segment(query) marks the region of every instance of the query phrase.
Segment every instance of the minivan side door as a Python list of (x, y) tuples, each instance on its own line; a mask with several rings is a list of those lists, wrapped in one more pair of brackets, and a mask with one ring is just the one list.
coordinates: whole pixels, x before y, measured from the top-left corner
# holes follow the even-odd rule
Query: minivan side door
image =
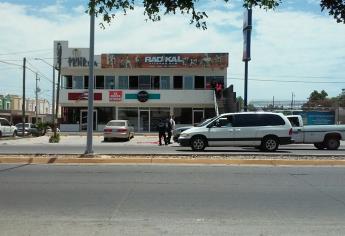
[(208, 141), (208, 145), (211, 146), (227, 146), (232, 145), (233, 135), (234, 130), (232, 122), (233, 120), (233, 115), (226, 115), (221, 117), (220, 117), (209, 124), (207, 125), (208, 129), (208, 136), (207, 134)]
[(236, 146), (259, 146), (261, 143), (261, 138), (257, 137), (257, 134), (258, 126), (262, 126), (261, 121), (260, 114), (236, 114), (234, 117), (234, 138), (233, 145)]
[(4, 136), (8, 136), (10, 135), (10, 131), (11, 127), (9, 122), (8, 121), (4, 119), (0, 119), (1, 124), (3, 133), (2, 135)]

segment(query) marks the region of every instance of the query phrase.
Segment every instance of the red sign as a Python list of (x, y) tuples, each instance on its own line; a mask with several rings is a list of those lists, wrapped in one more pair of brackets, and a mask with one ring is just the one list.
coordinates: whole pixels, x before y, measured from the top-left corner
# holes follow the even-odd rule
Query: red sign
[(101, 67), (104, 68), (228, 68), (228, 53), (187, 53), (183, 54), (101, 54)]
[(122, 101), (122, 91), (109, 91), (109, 101)]
[[(75, 101), (84, 100), (88, 100), (88, 92), (80, 92), (82, 93), (78, 92), (80, 93), (68, 93), (68, 100), (77, 100)], [(94, 100), (102, 100), (102, 93), (94, 93)]]

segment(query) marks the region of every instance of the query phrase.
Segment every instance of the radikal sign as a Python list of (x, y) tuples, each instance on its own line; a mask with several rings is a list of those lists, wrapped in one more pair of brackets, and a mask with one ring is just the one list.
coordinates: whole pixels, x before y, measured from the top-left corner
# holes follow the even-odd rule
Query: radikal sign
[(122, 101), (122, 91), (109, 91), (109, 101)]
[(106, 68), (167, 68), (165, 67), (172, 68), (228, 68), (228, 53), (183, 53), (181, 54), (101, 54), (101, 68)]
[(140, 91), (139, 93), (138, 91), (137, 97), (138, 101), (142, 102), (146, 102), (149, 98), (149, 96), (148, 92), (144, 91)]

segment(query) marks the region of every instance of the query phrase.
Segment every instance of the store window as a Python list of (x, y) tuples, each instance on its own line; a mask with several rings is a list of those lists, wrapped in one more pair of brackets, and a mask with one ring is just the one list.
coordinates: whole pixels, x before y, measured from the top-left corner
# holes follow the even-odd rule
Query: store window
[(195, 89), (204, 89), (205, 87), (205, 77), (203, 76), (195, 76)]
[(97, 108), (98, 112), (98, 124), (106, 124), (111, 120), (115, 120), (116, 118), (116, 114), (115, 107), (99, 107)]
[(222, 76), (207, 76), (206, 79), (206, 88), (209, 89), (213, 89), (215, 88), (217, 83), (221, 83), (224, 87), (224, 77)]
[(118, 119), (121, 120), (128, 120), (130, 126), (133, 126), (135, 131), (137, 132), (138, 130), (138, 108), (118, 108)]
[(192, 108), (174, 108), (174, 112), (175, 120), (176, 124), (191, 124), (193, 123), (192, 119), (192, 115), (193, 113)]
[(129, 76), (129, 89), (138, 89), (138, 76)]
[(175, 76), (174, 75), (173, 80), (174, 89), (182, 89), (183, 87), (183, 77), (181, 76)]
[(154, 89), (160, 89), (160, 77), (158, 76), (151, 76), (151, 88)]
[(84, 76), (84, 89), (88, 89), (89, 76)]
[(96, 79), (95, 84), (95, 89), (104, 89), (104, 76), (96, 76), (95, 79)]
[(151, 132), (154, 132), (158, 131), (158, 124), (162, 119), (165, 120), (170, 117), (170, 108), (151, 108), (150, 111), (150, 126)]
[(75, 89), (83, 89), (83, 77), (81, 76), (73, 76), (72, 84), (72, 88)]
[(128, 76), (119, 76), (119, 89), (128, 89)]
[(161, 76), (160, 85), (160, 89), (170, 89), (170, 77), (168, 76)]
[(206, 108), (205, 107), (204, 112), (205, 119), (211, 118), (215, 116), (216, 116), (215, 108)]
[(63, 107), (62, 110), (63, 114), (62, 119), (62, 123), (65, 124), (79, 124), (80, 116), (80, 108), (70, 107)]
[(72, 89), (73, 87), (72, 76), (66, 75), (67, 76), (63, 76), (63, 82), (64, 80), (63, 88), (68, 89)]
[(144, 76), (139, 76), (139, 89), (143, 89), (146, 90), (151, 89), (151, 78), (150, 76), (142, 75)]
[(115, 76), (105, 76), (105, 89), (115, 89)]
[(193, 89), (193, 77), (191, 76), (185, 76), (184, 79), (184, 89)]

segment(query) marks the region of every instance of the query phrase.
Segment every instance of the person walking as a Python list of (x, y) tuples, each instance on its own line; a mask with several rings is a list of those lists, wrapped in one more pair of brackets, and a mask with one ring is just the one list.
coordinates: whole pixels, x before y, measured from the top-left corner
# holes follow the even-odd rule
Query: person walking
[(172, 133), (175, 128), (175, 122), (172, 115), (171, 117), (170, 115), (170, 119), (168, 121), (167, 131), (168, 135), (167, 140), (168, 144), (171, 144), (171, 141)]
[(162, 144), (162, 137), (164, 140), (164, 144), (166, 145), (168, 144), (167, 141), (166, 135), (167, 127), (166, 123), (162, 118), (158, 124), (159, 140), (159, 146), (163, 145)]

